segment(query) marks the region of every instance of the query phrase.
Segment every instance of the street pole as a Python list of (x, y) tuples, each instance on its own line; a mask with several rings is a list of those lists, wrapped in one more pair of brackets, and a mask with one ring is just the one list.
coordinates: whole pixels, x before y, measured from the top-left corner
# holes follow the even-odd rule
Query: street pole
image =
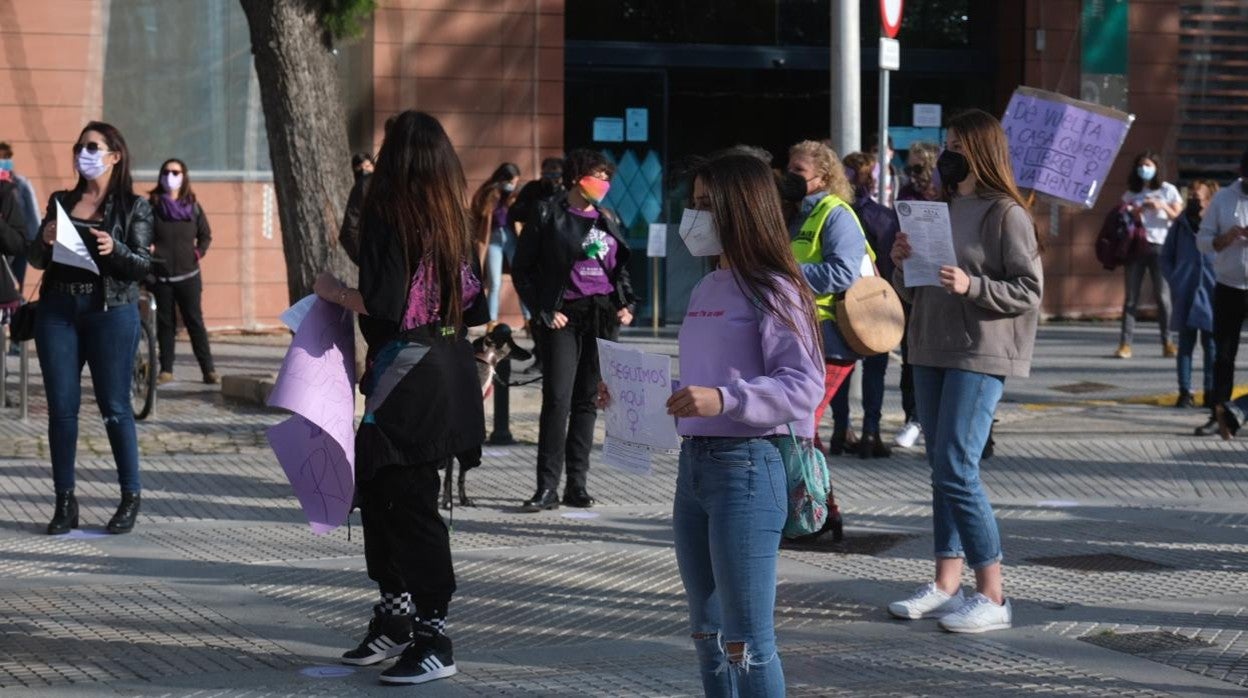
[(831, 2), (830, 61), (830, 138), (838, 154), (843, 157), (849, 153), (859, 151), (861, 141), (861, 76), (860, 3), (856, 1)]
[(891, 206), (886, 196), (889, 168), (887, 143), (888, 135), (890, 70), (881, 66), (879, 72), (879, 127), (878, 162), (880, 175), (878, 179), (878, 200), (881, 205)]

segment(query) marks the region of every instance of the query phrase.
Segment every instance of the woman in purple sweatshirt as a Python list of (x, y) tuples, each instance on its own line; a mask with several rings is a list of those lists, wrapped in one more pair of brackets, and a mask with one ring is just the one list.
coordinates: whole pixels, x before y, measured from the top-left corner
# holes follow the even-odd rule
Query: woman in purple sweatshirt
[(693, 209), (684, 211), (680, 232), (693, 256), (718, 256), (719, 267), (702, 279), (692, 294), (679, 339), (681, 388), (666, 403), (683, 437), (674, 507), (675, 548), (690, 610), (691, 631), (698, 653), (704, 689), (707, 696), (783, 696), (784, 677), (775, 642), (774, 617), (777, 552), (787, 515), (787, 480), (778, 444), (793, 433), (806, 440), (814, 434), (813, 412), (823, 394), (824, 367), (812, 294), (793, 258), (772, 172), (758, 158), (730, 153), (712, 159), (694, 172)]

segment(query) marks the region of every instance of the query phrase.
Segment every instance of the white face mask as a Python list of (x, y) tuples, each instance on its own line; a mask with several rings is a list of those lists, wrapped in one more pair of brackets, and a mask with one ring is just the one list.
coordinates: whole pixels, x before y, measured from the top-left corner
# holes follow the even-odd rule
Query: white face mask
[(180, 191), (184, 177), (180, 174), (167, 173), (164, 177), (163, 184), (166, 191), (171, 194)]
[(691, 254), (695, 257), (709, 257), (718, 256), (723, 253), (722, 243), (710, 212), (691, 209), (686, 208), (682, 216), (679, 229), (679, 234)]

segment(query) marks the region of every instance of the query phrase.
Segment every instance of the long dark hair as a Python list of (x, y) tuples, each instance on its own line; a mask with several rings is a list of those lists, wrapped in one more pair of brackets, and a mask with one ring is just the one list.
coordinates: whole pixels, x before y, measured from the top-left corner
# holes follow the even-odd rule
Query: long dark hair
[[(91, 121), (83, 128), (75, 142), (81, 141), (83, 135), (90, 131), (95, 131), (103, 137), (109, 150), (118, 154), (120, 159), (114, 166), (104, 196), (101, 200), (101, 206), (116, 196), (120, 205), (128, 206), (135, 197), (130, 166), (130, 154), (124, 138), (118, 129), (110, 124), (98, 121)], [(89, 181), (80, 174), (72, 193), (75, 199), (80, 199), (87, 187)]]
[(474, 241), (480, 243), (488, 242), (491, 232), (490, 228), (493, 214), (498, 205), (503, 202), (509, 204), (514, 202), (517, 192), (504, 193), (500, 188), (501, 184), (517, 178), (522, 174), (518, 166), (509, 162), (505, 162), (498, 166), (491, 176), (481, 184), (473, 195), (470, 206), (471, 211)]
[[(1145, 150), (1136, 156), (1130, 169), (1127, 180), (1129, 192), (1142, 192), (1145, 186), (1153, 190), (1159, 189), (1162, 184), (1161, 162), (1157, 153), (1151, 150)], [(1155, 167), (1154, 177), (1146, 183), (1140, 176), (1137, 171), (1139, 167), (1146, 160), (1153, 162)]]
[[(992, 115), (981, 110), (973, 109), (961, 113), (950, 119), (947, 129), (961, 141), (963, 153), (969, 164), (970, 173), (976, 178), (977, 190), (981, 193), (989, 192), (1011, 199), (1030, 215), (1029, 206), (1016, 185), (1010, 157), (1008, 141), (1000, 122)], [(1032, 222), (1038, 250), (1044, 251), (1044, 241)], [(956, 192), (956, 185), (945, 184), (947, 196)]]
[(362, 235), (377, 234), (383, 230), (399, 236), (409, 285), (422, 261), (435, 274), (439, 291), (441, 322), (445, 327), (458, 327), (462, 322), (463, 308), (461, 286), (462, 267), (471, 257), (465, 205), (466, 182), (460, 161), (444, 129), (437, 119), (423, 112), (408, 110), (389, 121), (362, 209), (363, 219), (380, 221), (385, 227), (362, 226)]
[[(724, 254), (738, 283), (747, 297), (757, 301), (763, 309), (801, 336), (797, 320), (807, 325), (813, 339), (812, 355), (822, 355), (822, 343), (813, 294), (800, 271), (790, 247), (790, 239), (781, 210), (781, 203), (772, 170), (755, 156), (729, 152), (713, 156), (693, 169), (694, 178), (701, 180), (710, 198), (712, 218), (719, 233)], [(783, 285), (791, 285), (800, 295), (800, 308), (795, 309), (786, 303), (787, 293)]]
[(159, 180), (164, 178), (165, 170), (170, 163), (177, 163), (182, 169), (182, 183), (178, 193), (178, 200), (192, 204), (197, 203), (197, 198), (191, 186), (188, 166), (181, 159), (171, 158), (161, 164), (156, 187), (149, 191), (149, 200), (153, 207), (158, 205), (160, 198), (164, 193), (163, 182)]

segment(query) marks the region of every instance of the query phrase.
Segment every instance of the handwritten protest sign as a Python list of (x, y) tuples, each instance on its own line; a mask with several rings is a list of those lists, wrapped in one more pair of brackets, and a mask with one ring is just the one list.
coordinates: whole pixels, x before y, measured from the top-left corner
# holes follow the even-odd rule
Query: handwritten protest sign
[(1107, 107), (1028, 87), (1018, 87), (1011, 98), (1002, 121), (1009, 144), (1011, 160), (1017, 184), (1065, 203), (1091, 208), (1097, 199), (1135, 117)]
[(350, 508), (354, 484), (354, 345), (351, 312), (318, 299), (299, 325), (268, 401), (269, 406), (290, 410), (295, 415), (267, 431), (267, 437), (293, 488), (314, 533), (323, 534), (344, 523)]
[(650, 453), (675, 451), (679, 445), (674, 419), (666, 413), (666, 402), (672, 393), (671, 360), (668, 356), (642, 352), (608, 340), (598, 339), (600, 371), (612, 399), (605, 412), (607, 443), (604, 447), (604, 460), (609, 464), (630, 472), (645, 474), (649, 473)]

